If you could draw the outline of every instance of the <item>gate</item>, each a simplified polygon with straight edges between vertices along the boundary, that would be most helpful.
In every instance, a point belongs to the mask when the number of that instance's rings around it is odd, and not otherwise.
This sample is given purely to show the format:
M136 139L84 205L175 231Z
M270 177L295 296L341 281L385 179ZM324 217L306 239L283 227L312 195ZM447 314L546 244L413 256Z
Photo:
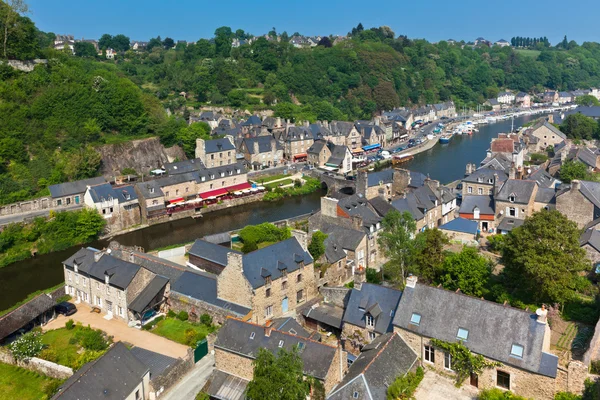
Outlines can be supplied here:
M208 343L206 338L197 343L197 345L194 351L194 363L195 363L202 359L202 358L208 354Z

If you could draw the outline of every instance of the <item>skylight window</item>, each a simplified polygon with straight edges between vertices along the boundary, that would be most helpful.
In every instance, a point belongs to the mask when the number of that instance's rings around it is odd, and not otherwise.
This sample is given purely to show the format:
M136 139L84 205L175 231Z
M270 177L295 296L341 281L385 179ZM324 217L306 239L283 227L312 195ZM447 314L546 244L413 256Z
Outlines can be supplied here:
M300 351L300 352L305 348L305 344L303 342L299 342L298 345L298 351Z
M282 340L280 340L278 346L280 348L282 348L283 347L284 341Z
M255 332L251 332L250 339L254 339L255 337Z
M457 337L458 339L466 341L468 338L469 332L467 329L459 328L458 330Z
M511 356L519 358L521 358L523 357L524 347L520 345L516 344L513 344L511 348Z
M420 325L421 317L421 315L416 313L413 313L410 320L411 324L416 325Z

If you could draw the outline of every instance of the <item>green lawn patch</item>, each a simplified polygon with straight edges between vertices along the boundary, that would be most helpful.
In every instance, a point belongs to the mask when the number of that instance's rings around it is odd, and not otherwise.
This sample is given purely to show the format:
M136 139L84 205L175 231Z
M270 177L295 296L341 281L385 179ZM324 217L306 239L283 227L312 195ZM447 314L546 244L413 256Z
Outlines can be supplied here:
M542 51L537 50L521 49L516 49L515 51L520 54L524 56L535 58L537 58L541 52Z
M290 174L277 174L279 175L268 176L270 177L261 178L254 180L255 182L260 183L266 183L271 182L275 180L286 178L292 175Z
M210 327L200 324L195 324L188 321L183 321L173 318L166 318L158 323L151 331L153 333L184 345L190 345L189 334L186 335L186 331L193 330L196 334L195 339L200 340L206 337L210 333L214 331L214 327Z
M0 398L5 399L34 400L47 399L51 397L55 390L62 381L50 378L32 371L11 365L0 363Z
M62 328L45 332L41 337L41 341L45 345L38 357L52 362L72 368L76 370L85 364L98 358L106 351L112 342L112 338L106 336L104 332L79 325L76 325L71 329Z
M292 183L294 182L293 179L286 179L284 180L275 182L263 185L269 190L271 190L274 188L287 185Z
M49 360L62 365L72 367L75 363L78 357L81 346L75 342L74 345L70 343L74 337L75 329L68 330L65 328L58 329L45 332L41 337L42 341L47 347L46 349L50 350L56 356L56 360Z

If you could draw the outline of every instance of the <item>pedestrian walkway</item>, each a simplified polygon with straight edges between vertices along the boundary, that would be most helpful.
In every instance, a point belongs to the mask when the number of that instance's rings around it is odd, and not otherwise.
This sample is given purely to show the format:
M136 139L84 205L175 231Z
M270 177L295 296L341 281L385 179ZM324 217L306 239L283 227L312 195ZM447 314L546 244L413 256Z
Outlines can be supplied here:
M202 360L198 361L192 370L185 375L182 379L173 386L165 393L161 396L161 400L195 400L196 396L201 390L207 381L214 369L215 360L213 354L207 354Z

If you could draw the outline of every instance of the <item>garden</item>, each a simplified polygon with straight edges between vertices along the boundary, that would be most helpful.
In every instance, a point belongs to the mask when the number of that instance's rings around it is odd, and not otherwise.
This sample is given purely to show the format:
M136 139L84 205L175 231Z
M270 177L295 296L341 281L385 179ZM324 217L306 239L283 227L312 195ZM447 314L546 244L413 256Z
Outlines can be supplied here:
M274 188L272 191L268 192L264 195L263 200L268 201L275 201L280 200L284 198L293 196L306 195L315 192L321 188L321 184L319 179L308 177L303 177L304 183L300 180L295 180L293 187L284 188L278 187Z
M196 347L196 344L211 333L216 331L217 327L213 324L212 317L207 314L201 314L199 323L189 322L189 314L183 310L176 314L173 310L170 310L167 315L158 317L149 323L143 326L143 329L178 343L192 347Z
M51 378L29 370L12 365L0 363L0 398L5 399L34 400L45 400L51 398L63 381Z

